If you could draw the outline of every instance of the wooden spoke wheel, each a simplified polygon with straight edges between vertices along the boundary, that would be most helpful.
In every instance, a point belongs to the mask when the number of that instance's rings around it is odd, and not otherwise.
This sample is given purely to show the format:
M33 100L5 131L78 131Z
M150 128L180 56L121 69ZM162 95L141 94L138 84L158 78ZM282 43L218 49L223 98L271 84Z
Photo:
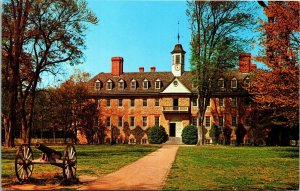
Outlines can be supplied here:
M15 171L17 178L20 182L24 183L28 182L32 174L33 170L33 162L32 164L33 158L33 153L31 147L26 144L22 144L17 151L15 159Z
M74 179L76 178L77 160L77 156L75 148L73 145L69 145L65 148L64 152L63 161L63 174L64 178L68 180L70 179Z

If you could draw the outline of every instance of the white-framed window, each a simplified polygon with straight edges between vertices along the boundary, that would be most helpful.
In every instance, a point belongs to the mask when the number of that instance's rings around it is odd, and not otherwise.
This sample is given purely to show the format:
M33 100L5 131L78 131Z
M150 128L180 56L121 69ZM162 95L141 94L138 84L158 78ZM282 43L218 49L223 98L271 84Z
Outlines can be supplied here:
M160 124L160 117L159 116L155 116L155 126L159 126Z
M231 81L231 88L237 88L237 79L235 78L234 77Z
M112 88L112 80L109 79L107 82L106 87L107 90L111 90Z
M224 88L225 87L224 84L224 80L225 79L221 78L219 79L218 80L218 87L220 88Z
M123 79L122 78L119 82L118 90L119 88L119 90L123 90L124 88L124 84L125 84Z
M224 125L224 120L223 116L219 116L219 127L223 127Z
M131 87L130 85L131 89L136 89L136 80L134 78L131 82Z
M147 105L147 98L143 98L143 107L147 107L148 103Z
M120 116L118 118L118 127L122 127L123 123L123 118L124 117Z
M95 84L95 88L96 90L100 90L101 88L101 82L98 80L96 80Z
M106 107L110 107L111 105L111 99L106 99Z
M133 107L135 106L135 99L131 98L133 99L130 99L130 106Z
M244 80L244 86L245 88L249 88L250 86L250 78L247 76Z
M146 78L143 82L143 89L148 89L149 83L149 82Z
M109 116L107 116L106 119L106 126L109 127L111 126L111 120Z
M147 118L148 117L144 116L142 118L142 126L145 127L147 126Z
M159 98L155 98L155 106L158 107L160 106L160 99Z
M132 115L130 118L130 122L129 123L130 127L134 127L135 123L135 119Z
M118 107L122 107L123 105L123 99L118 99Z
M219 98L219 105L218 103L219 107L223 107L224 105L224 98Z
M192 106L195 106L195 108L198 104L197 98L192 98Z
M159 79L158 78L155 82L155 89L161 89L161 80Z
M233 97L231 100L231 106L233 107L237 107L237 97Z
M210 116L206 116L205 119L205 125L206 127L210 127Z
M237 126L237 118L238 117L234 116L232 118L232 126L235 127Z

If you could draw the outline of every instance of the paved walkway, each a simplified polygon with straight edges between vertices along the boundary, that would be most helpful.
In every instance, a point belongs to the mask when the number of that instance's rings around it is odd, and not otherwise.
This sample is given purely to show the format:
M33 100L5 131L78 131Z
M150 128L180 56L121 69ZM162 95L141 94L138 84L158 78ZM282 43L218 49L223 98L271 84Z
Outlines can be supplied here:
M122 168L117 171L107 175L100 179L96 181L85 186L80 187L80 190L161 190L163 186L173 162L175 158L178 146L172 145L166 145L156 151L145 156L141 158L135 162Z

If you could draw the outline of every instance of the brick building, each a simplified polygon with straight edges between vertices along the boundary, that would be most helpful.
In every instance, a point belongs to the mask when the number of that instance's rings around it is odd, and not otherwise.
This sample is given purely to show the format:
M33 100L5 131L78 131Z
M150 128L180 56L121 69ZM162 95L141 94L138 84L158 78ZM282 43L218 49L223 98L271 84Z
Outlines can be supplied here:
M171 54L172 58L170 62L170 72L158 72L155 67L151 67L149 72L142 67L138 67L138 72L132 72L124 73L123 70L125 63L123 57L112 57L111 62L111 73L100 73L94 77L89 82L89 86L91 94L98 104L99 114L96 125L104 127L106 132L105 139L108 143L111 135L110 130L112 126L116 127L120 130L119 142L125 139L123 129L125 122L132 129L139 125L144 130L155 125L162 125L170 137L170 141L181 142L181 134L184 127L190 124L196 125L197 103L197 92L192 83L192 73L184 70L185 60L185 52L181 44L176 44ZM208 131L211 127L213 123L221 127L236 128L238 123L245 124L248 111L249 97L245 88L250 85L250 72L256 69L256 65L251 64L251 55L246 53L241 53L239 60L239 69L227 71L218 78L218 91L214 94L206 111L204 124ZM208 132L205 136L207 142L212 142ZM232 130L231 140L235 141L235 134ZM129 138L133 143L135 138L131 133ZM147 143L147 135L145 134L142 142Z

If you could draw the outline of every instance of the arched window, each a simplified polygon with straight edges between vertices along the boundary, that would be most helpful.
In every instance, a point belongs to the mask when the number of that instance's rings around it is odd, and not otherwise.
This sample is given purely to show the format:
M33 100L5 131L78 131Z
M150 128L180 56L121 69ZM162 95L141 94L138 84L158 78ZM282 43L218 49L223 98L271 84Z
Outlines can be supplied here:
M112 80L110 78L107 82L106 87L107 90L111 90L112 88Z
M244 87L249 88L250 86L250 78L247 76L244 80Z
M124 88L124 80L122 78L120 81L119 79L119 82L118 86L119 90L123 90Z
M148 89L149 83L149 82L146 78L143 82L143 89Z
M95 90L100 90L101 88L101 82L98 80L96 80L95 83Z
M231 81L231 88L237 88L237 79L235 78L234 77Z
M220 88L224 88L224 79L222 78L221 77L218 81L218 87Z
M130 85L131 89L136 89L136 80L134 78L131 82L131 87Z
M158 78L155 82L155 89L161 89L161 80L159 79Z

